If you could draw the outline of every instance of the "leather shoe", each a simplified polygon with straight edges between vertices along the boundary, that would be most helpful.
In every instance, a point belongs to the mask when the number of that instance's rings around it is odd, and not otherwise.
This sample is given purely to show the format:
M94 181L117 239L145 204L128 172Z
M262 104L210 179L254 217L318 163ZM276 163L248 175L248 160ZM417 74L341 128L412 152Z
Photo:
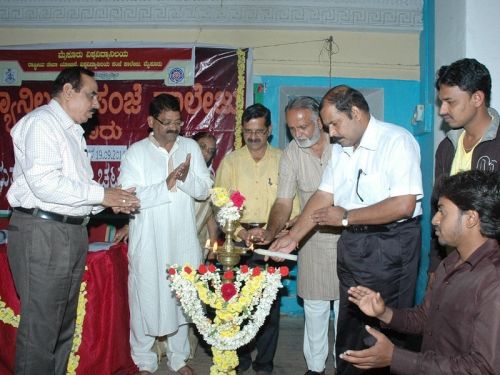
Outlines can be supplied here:
M303 375L325 375L325 371L323 370L322 372L318 372L310 370L309 370Z

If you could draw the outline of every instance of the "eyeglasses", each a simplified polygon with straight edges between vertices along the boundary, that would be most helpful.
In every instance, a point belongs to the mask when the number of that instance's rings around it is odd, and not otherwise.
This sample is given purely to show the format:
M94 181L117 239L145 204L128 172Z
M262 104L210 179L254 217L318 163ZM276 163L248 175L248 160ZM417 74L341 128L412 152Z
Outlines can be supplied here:
M152 117L157 121L163 126L168 127L166 126L171 126L173 125L177 127L182 126L183 122L184 121L178 120L173 120L175 121L170 120L162 121L157 118L158 117Z
M359 181L362 174L365 174L363 170L360 168L358 171L356 185L356 194L362 203L364 200L361 196L358 191L359 185Z
M266 134L268 130L269 129L258 129L254 130L248 129L243 129L243 133L246 135L256 135L260 136Z

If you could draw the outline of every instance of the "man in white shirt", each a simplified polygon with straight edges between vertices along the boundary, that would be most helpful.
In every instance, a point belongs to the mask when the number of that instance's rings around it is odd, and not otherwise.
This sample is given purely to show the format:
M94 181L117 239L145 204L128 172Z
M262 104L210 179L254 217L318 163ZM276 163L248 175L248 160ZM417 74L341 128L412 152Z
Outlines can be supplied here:
M14 211L10 220L9 231L8 257L17 292L21 301L21 317L16 339L15 374L55 374L59 375L66 374L67 363L72 344L80 285L84 270L88 247L87 224L90 213L97 213L105 207L113 207L116 212L130 213L139 207L139 201L133 193L133 189L125 190L113 188L105 189L92 179L93 174L81 124L87 122L99 108L97 86L93 72L80 67L64 69L54 81L51 101L28 114L13 127L11 134L14 143L15 163L13 174L13 183L7 194L7 198Z
M194 201L207 198L213 182L199 146L195 140L179 136L182 124L179 100L170 94L161 94L152 99L147 120L152 132L148 137L132 145L123 156L118 182L125 187L135 187L137 195L141 201L141 210L131 218L129 225L129 300L131 324L130 339L132 358L142 374L152 374L158 367L156 354L152 350L156 337L166 336L168 367L182 375L192 375L195 371L185 363L191 353L188 338L188 321L168 283L166 270L168 265L188 263L195 267L202 262L202 252L197 235Z
M270 249L288 253L297 247L299 241L317 225L343 226L344 230L338 242L337 255L337 266L340 285L340 302L336 348L337 357L347 349L360 349L372 343L372 337L367 334L364 325L373 323L348 301L347 289L356 285L366 285L380 292L387 304L399 308L413 306L421 243L419 222L415 219L421 214L420 201L423 195L421 178L419 146L410 133L400 127L376 120L369 112L369 107L361 92L343 85L330 89L323 98L320 105L320 113L323 124L329 127L331 137L335 138L338 144L333 147L330 166L326 169L318 190L308 202L298 221L287 235L274 242ZM361 371L339 359L337 366L338 374L356 374Z

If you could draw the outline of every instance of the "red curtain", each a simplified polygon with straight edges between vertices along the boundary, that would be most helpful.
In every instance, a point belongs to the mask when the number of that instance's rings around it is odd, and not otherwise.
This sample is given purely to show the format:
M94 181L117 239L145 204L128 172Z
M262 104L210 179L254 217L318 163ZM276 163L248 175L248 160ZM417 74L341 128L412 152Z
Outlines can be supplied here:
M127 246L123 244L118 244L107 250L89 253L87 260L87 269L84 275L84 280L87 284L86 288L87 294L86 312L83 327L83 337L78 353L80 360L76 375L112 374L123 375L131 375L138 371L130 356L129 335L129 317L127 283L128 273ZM0 322L0 375L12 375L15 347L15 328ZM5 245L0 248L0 299L19 314L19 302L16 295L7 260Z

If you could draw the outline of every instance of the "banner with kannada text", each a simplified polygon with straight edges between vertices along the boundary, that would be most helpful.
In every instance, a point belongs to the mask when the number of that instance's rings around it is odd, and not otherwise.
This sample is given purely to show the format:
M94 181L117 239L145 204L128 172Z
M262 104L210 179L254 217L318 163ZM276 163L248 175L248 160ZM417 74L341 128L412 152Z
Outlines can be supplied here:
M129 145L147 136L149 131L147 120L150 99L161 93L169 93L179 98L184 125L181 131L183 135L190 137L201 131L208 131L217 137L217 153L212 166L215 170L224 155L239 142L241 127L239 123L245 106L247 63L248 54L246 50L203 47L139 47L121 46L93 48L88 46L81 48L51 45L20 49L0 49L0 212L4 214L9 210L6 193L11 184L14 159L10 131L18 120L38 106L48 103L53 80L63 68L80 65L95 71L99 87L99 113L88 124L84 124L87 134L88 149L91 154L95 180L105 187L116 186L121 156Z

